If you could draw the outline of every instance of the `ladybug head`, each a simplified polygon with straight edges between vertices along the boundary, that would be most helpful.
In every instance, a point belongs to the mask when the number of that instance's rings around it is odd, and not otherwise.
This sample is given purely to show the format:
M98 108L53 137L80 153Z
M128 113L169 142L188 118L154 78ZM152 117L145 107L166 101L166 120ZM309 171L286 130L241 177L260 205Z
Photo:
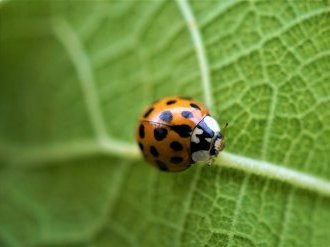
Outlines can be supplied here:
M219 126L215 119L209 116L206 116L197 124L192 133L191 138L191 151L192 159L194 163L199 162L209 162L216 158L220 151L224 150L224 139Z

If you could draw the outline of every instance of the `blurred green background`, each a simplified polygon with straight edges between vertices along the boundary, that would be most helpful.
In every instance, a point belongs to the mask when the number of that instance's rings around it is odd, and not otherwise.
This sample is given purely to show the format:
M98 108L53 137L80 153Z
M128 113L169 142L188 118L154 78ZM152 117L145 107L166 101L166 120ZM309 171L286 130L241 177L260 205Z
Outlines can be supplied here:
M137 118L149 103L167 95L186 95L203 101L208 97L214 99L210 106L213 114L222 123L229 122L226 139L226 152L242 157L269 162L330 182L330 1L283 0L277 1L207 1L197 0L185 2L167 1L45 0L1 0L0 5L0 246L305 246L330 247L330 197L317 192L298 188L292 183L283 183L274 179L221 167L221 162L211 167L195 166L182 173L169 174L157 171L140 159L135 145L134 134ZM202 84L197 47L205 49L211 92L206 91ZM200 42L193 41L185 11L191 12L195 22L194 26L201 38Z

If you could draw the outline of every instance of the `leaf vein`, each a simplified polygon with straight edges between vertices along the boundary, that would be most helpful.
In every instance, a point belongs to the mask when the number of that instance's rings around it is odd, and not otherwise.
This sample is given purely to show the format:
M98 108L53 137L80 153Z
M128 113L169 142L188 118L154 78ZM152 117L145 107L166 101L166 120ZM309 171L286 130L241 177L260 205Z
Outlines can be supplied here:
M232 222L229 231L230 233L228 237L227 247L228 247L232 246L234 235L236 225L239 214L241 207L244 195L245 195L246 189L249 181L250 175L246 175L248 176L245 176L239 191L238 198L236 199L234 212L233 213Z
M194 48L196 52L200 70L203 89L205 102L208 107L212 110L213 104L212 92L211 91L210 72L207 58L201 33L191 8L186 0L176 0L178 6L185 20L193 42Z
M257 43L256 44L245 49L241 52L239 52L235 55L230 57L226 60L215 64L211 66L210 70L217 70L227 66L237 61L241 58L250 54L256 51L262 47L265 43L273 38L279 37L279 36L300 23L316 16L324 14L329 12L330 8L325 8L320 10L311 12L300 17L289 23L284 27L266 36L266 35ZM212 45L214 43L219 41L217 40L212 40L205 44L208 46Z
M87 55L83 46L74 30L67 21L58 18L53 20L53 28L55 36L58 40L63 46L68 54L73 64L78 76L80 82L84 97L85 102L89 116L97 138L102 139L106 137L107 133L104 120L100 108L99 103L97 99L97 92L95 84L95 80L88 56Z
M200 176L201 170L202 169L196 169L194 176L193 176L190 188L189 193L187 196L183 209L182 216L183 214L181 222L179 223L180 227L183 230L179 231L178 232L177 241L177 245L181 247L182 237L183 236L185 227L183 226L185 225L188 213L191 206L192 201L194 193L196 189L198 180Z
M288 228L290 213L292 205L292 199L294 192L292 188L291 188L286 201L285 204L285 208L283 211L283 220L281 230L279 234L279 240L277 244L278 247L279 247L283 246L284 242L284 235L288 229L286 228Z

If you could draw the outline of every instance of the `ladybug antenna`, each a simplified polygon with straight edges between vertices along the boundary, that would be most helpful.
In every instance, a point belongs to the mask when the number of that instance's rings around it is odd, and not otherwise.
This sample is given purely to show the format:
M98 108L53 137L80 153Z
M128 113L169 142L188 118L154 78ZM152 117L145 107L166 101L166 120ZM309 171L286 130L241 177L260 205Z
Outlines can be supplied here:
M226 123L222 129L222 131L221 131L223 135L224 137L227 131L225 130L227 129L229 125L227 121Z

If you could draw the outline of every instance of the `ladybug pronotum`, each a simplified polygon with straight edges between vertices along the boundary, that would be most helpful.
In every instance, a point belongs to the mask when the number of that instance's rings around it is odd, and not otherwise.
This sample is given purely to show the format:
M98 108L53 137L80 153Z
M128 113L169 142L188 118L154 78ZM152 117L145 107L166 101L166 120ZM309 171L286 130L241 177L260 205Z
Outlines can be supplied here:
M215 119L211 117L207 108L200 102L189 98L175 97L166 97L150 106L140 118L137 130L137 139L139 147L147 161L161 170L165 171L174 172L182 171L188 168L195 163L211 163L224 148L224 139L219 126Z

